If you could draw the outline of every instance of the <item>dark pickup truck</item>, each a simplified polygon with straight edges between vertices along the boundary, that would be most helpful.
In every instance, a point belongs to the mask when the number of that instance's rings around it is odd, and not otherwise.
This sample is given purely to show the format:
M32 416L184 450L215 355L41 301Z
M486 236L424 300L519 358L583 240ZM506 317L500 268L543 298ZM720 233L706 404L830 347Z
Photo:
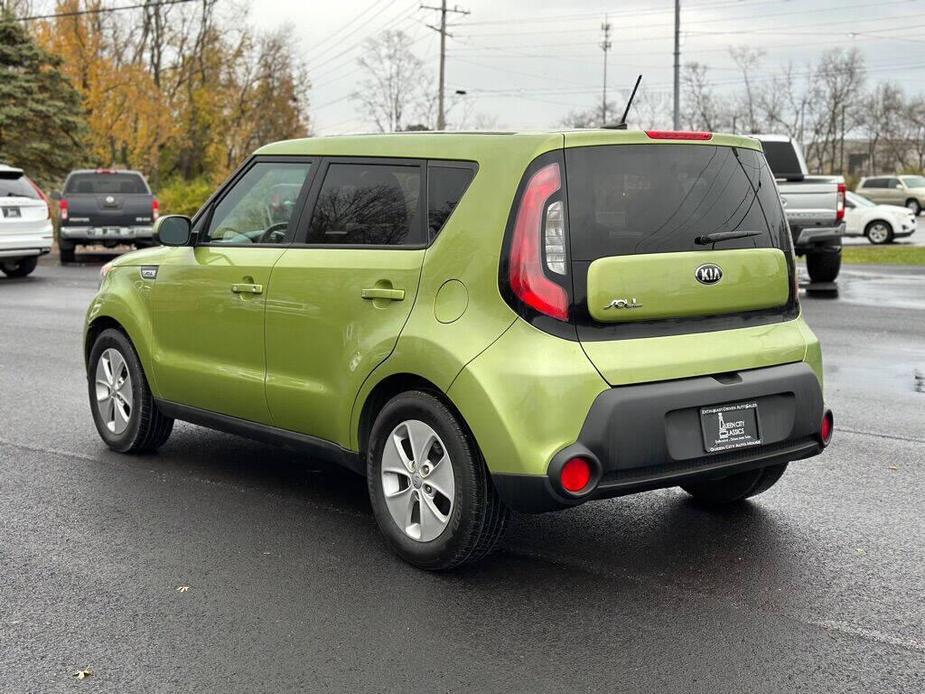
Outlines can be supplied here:
M59 205L59 230L58 239L61 263L74 262L76 247L80 245L103 245L110 248L122 244L131 245L138 248L154 245L153 225L158 216L158 203L141 172L126 170L97 169L72 171L67 177L62 192L53 194Z

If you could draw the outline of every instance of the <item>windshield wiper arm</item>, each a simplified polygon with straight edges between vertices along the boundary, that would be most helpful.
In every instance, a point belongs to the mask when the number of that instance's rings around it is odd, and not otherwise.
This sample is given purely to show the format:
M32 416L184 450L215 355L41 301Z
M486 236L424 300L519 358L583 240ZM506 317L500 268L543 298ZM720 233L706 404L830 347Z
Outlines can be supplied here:
M716 232L696 237L693 241L699 245L704 245L713 244L721 241L759 236L764 233L760 231L731 231L729 232Z

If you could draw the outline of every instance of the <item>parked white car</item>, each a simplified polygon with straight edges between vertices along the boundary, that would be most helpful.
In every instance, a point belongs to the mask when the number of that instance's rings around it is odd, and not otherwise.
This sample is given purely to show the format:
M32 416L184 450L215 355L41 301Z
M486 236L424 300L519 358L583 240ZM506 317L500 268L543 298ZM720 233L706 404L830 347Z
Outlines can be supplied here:
M846 193L846 236L866 236L872 244L882 244L891 243L895 238L909 236L916 231L917 225L915 213L908 208L894 205L877 204L857 193L850 192Z
M23 170L0 164L0 271L10 277L23 277L34 271L39 256L50 252L53 240L53 226L48 202L41 190L24 174Z

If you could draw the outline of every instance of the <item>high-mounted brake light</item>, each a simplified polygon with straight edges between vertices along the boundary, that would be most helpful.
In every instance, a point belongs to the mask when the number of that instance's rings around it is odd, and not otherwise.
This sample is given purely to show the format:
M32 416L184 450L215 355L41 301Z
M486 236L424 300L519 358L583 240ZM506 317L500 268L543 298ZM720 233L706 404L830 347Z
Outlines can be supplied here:
M837 197L836 218L837 222L843 220L845 216L846 202L846 187L845 183L837 183Z
M159 218L159 202L157 198L153 198L152 203L152 218L154 222Z
M678 131L656 130L646 130L645 133L651 139L689 140L708 140L712 139L714 133L703 131Z
M59 217L61 221L68 221L68 202L65 198L58 201L59 211Z
M109 168L97 168L94 173L101 174L113 174L117 172L113 169Z
M532 175L523 193L515 220L510 254L509 277L510 287L518 298L536 311L562 321L568 320L568 296L564 288L545 275L540 239L542 234L547 255L547 265L551 271L564 275L565 269L564 225L561 202L557 201L547 205L549 198L561 188L560 168L557 162L545 166ZM544 211L547 222L543 226Z

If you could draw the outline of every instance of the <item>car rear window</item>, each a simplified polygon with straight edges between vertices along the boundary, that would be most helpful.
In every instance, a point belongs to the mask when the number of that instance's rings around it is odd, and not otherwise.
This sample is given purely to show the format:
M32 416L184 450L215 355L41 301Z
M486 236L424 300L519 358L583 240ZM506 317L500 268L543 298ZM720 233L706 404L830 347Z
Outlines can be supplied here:
M34 199L40 199L37 192L24 175L17 175L14 177L11 175L5 175L0 171L0 198L11 197L18 197Z
M566 150L569 231L573 261L592 261L602 257L638 254L762 247L787 248L787 226L773 177L762 154L756 150L706 145L643 145L588 146ZM695 244L697 236L731 231L757 231L758 235L705 245Z
M790 142L763 141L762 144L766 158L771 170L776 177L782 178L803 177L802 169L794 147Z
M131 173L79 173L69 177L64 190L65 194L149 194L150 192L144 180L139 174Z

